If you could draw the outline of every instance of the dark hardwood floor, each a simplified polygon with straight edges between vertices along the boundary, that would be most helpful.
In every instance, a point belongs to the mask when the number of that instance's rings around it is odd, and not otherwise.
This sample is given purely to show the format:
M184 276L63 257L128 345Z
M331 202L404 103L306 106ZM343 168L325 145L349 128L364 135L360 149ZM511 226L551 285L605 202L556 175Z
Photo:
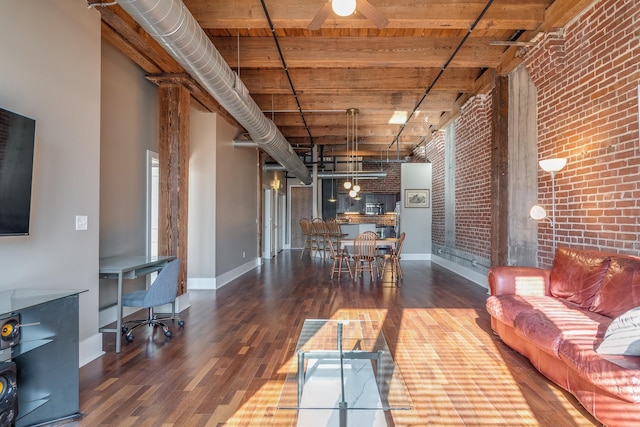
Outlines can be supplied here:
M482 426L491 425L590 426L598 424L570 395L552 384L531 367L527 360L504 345L491 333L489 318L483 306L487 295L485 289L435 264L425 261L402 261L405 280L399 288L379 283L370 284L367 277L360 284L344 277L339 281L329 279L330 266L319 259L299 258L300 251L285 251L260 267L216 291L190 291L192 307L180 314L187 324L182 329L172 324L173 337L166 339L161 331L140 327L133 344L124 343L122 354L113 353L113 334L105 334L106 355L80 369L80 403L84 418L65 425L92 426L296 426L296 411L276 409L280 392L304 318L376 319L382 322L384 334L413 400L413 410L390 412L387 417L389 426Z

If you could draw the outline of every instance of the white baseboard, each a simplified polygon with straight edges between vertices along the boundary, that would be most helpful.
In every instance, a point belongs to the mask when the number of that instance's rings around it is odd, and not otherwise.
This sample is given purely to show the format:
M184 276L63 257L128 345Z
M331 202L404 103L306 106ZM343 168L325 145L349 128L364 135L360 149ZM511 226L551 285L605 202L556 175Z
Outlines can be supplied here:
M248 272L255 268L259 267L263 263L261 258L257 257L244 264L221 275L216 277L216 290L227 284L233 280Z
M452 271L457 274L470 280L488 290L489 289L487 275L480 273L469 268L440 257L436 255L432 255L432 262L437 264ZM405 259L404 254L401 259Z
M187 278L187 286L188 290L216 290L216 278Z
M97 333L79 342L79 368L90 362L100 357L105 353L102 349L102 333Z
M404 253L404 251L401 255L401 259L404 260L412 261L417 260L431 260L431 254L429 253Z

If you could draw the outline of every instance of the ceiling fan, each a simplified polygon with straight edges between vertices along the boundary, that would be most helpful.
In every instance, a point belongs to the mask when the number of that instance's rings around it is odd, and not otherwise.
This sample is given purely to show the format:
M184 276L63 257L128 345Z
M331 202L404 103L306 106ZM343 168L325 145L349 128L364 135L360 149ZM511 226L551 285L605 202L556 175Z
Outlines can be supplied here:
M324 22L329 16L332 11L343 16L347 16L357 10L370 20L377 28L384 28L389 24L389 20L383 15L367 0L346 0L347 3L351 3L351 8L346 4L347 12L343 15L339 11L345 0L327 0L309 24L308 27L309 30L316 30L320 28Z

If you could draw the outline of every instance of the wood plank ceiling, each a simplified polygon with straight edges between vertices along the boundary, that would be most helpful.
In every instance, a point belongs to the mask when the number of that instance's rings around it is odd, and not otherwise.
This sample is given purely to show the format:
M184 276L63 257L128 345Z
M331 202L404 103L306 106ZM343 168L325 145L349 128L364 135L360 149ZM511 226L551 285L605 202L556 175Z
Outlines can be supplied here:
M264 113L274 121L291 145L302 154L308 153L312 144L322 147L324 154L344 155L346 147L347 108L359 108L358 123L359 156L384 159L409 156L417 145L429 140L433 132L446 126L471 96L490 91L496 73L505 73L514 68L543 32L553 31L563 26L590 4L593 0L416 0L358 0L356 12L351 16L339 17L325 5L325 0L183 0L186 5L231 68L237 72ZM103 36L136 62L154 79L160 75L179 76L183 69L118 6L99 7L103 21ZM220 112L220 107L195 81L186 80L194 97L206 109ZM383 28L377 28L362 12L372 8L389 22ZM307 29L313 19L324 7L328 15L318 29ZM392 116L411 117L407 122L390 123ZM302 115L293 93L294 88Z

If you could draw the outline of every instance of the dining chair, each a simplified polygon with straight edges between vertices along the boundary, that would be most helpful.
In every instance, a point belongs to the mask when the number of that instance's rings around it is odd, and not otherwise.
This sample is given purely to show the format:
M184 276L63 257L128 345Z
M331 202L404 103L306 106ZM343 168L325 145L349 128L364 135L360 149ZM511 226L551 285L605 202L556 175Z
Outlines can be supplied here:
M311 223L315 245L316 254L322 252L323 259L326 259L326 253L328 250L327 240L329 239L328 231L324 220L320 218L314 218Z
M349 254L346 248L341 248L338 246L334 248L333 241L329 238L328 245L330 252L330 257L332 261L331 273L329 274L332 280L336 272L339 281L342 272L348 272L350 277L353 277L353 275L350 264Z
M369 231L359 234L354 240L354 252L352 258L354 261L354 278L363 277L365 269L370 272L371 281L374 282L374 270L376 267L376 261L377 249L376 244L377 236L375 232ZM377 276L377 270L375 275Z
M299 222L302 234L304 238L303 247L300 257L301 259L308 248L310 256L312 256L313 246L314 241L312 228L311 224L311 220L307 218L300 218Z
M382 265L380 266L379 273L381 278L387 267L387 263L391 263L391 281L394 282L401 280L403 278L400 264L401 254L402 249L405 238L405 232L402 232L399 237L395 248L391 248L390 252L383 255L381 261Z

